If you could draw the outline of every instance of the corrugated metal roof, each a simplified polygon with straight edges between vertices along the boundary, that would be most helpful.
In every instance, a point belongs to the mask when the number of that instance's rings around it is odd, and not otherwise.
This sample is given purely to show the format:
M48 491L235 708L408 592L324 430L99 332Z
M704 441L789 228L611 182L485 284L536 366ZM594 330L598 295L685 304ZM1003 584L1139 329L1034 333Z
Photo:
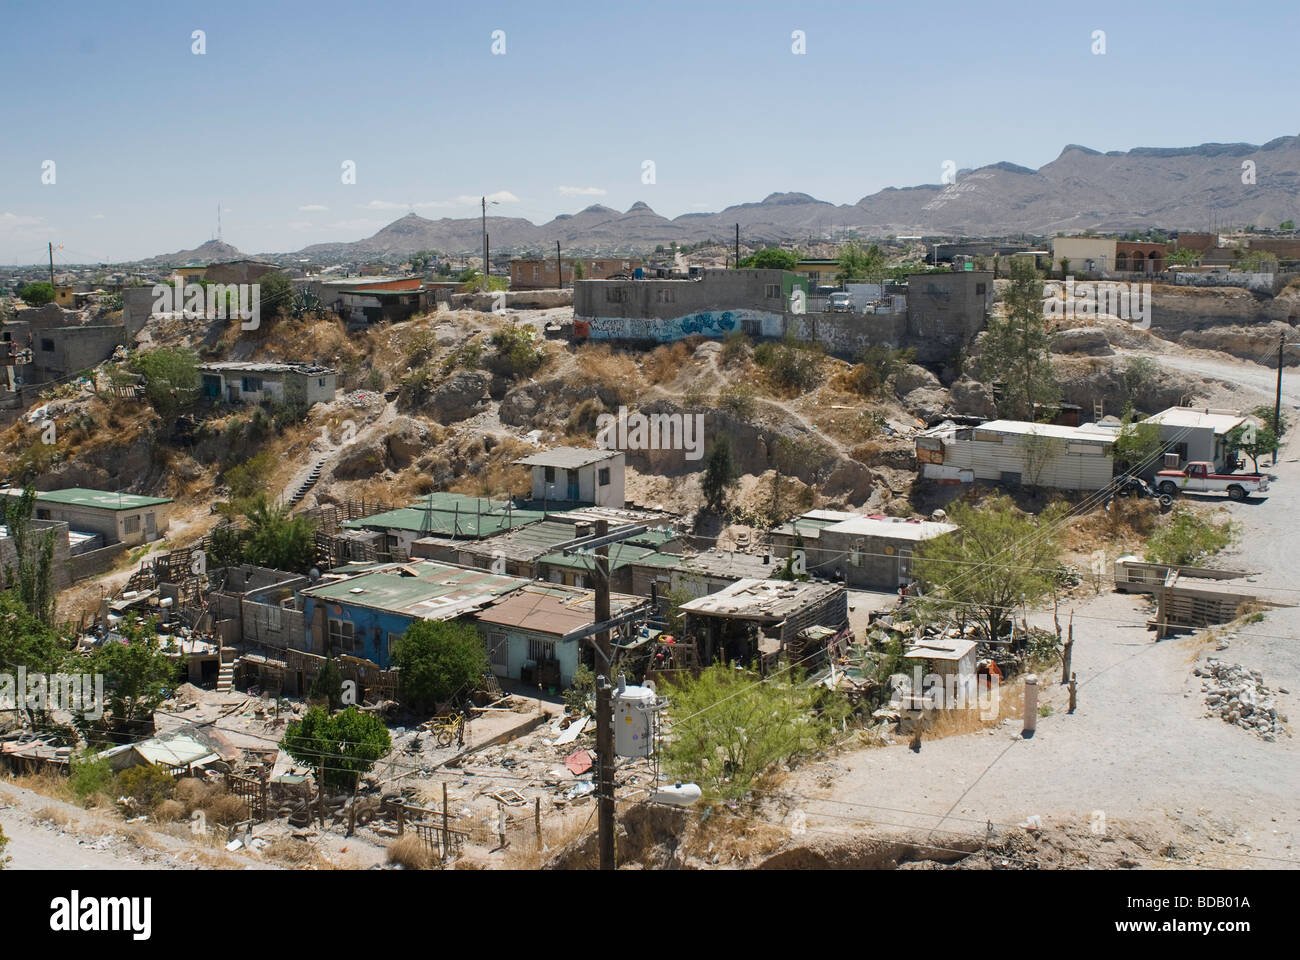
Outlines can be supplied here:
M597 450L572 447L559 447L548 451L544 451L515 461L516 464L528 466L548 466L566 469L575 469L592 464L602 462L622 455L618 450Z
M843 589L840 585L805 581L742 579L722 590L681 605L680 609L695 613L769 621L778 621L803 608Z
M339 604L358 606L425 619L449 619L487 604L494 598L522 586L530 581L429 561L416 561L406 564L394 564L385 568L302 590L302 595ZM416 575L403 575L403 571L410 571Z
M61 490L37 493L36 498L41 502L115 510L127 510L166 504L173 502L170 498L162 498L120 493L84 488L69 488Z
M552 634L562 637L587 626L595 621L594 596L592 591L550 584L530 583L517 591L498 600L477 614L476 619L483 622ZM611 614L615 615L640 604L646 604L645 599L622 594L610 594Z

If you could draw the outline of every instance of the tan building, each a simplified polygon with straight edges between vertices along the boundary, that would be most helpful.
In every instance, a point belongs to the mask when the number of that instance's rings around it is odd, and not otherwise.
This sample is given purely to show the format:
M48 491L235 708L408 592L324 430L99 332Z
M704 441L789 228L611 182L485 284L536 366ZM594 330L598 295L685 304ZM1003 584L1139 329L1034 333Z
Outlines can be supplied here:
M1063 260L1068 260L1068 273L1075 276L1103 273L1115 269L1117 241L1112 238L1104 238L1076 236L1054 238L1052 242L1052 269L1056 271L1061 269Z
M510 290L517 290L557 288L562 284L570 287L573 282L574 262L582 263L582 279L598 280L624 276L631 277L636 269L642 267L642 260L638 258L561 258L562 274L557 281L557 258L518 258L510 261Z
M84 531L101 534L108 545L119 543L131 545L153 541L162 536L168 528L167 506L172 503L172 499L80 488L37 493L34 519L64 522L74 531ZM20 491L8 490L9 495L16 495Z

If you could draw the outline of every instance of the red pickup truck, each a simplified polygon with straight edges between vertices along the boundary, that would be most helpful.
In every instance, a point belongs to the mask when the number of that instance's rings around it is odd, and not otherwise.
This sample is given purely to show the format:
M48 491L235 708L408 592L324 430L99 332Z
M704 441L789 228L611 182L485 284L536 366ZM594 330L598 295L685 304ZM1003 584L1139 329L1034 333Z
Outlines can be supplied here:
M1163 470L1156 473L1155 484L1160 493L1174 496L1183 491L1204 492L1226 491L1232 499L1240 501L1251 495L1264 493L1268 488L1268 476L1260 474L1215 473L1211 462L1189 462L1184 470Z

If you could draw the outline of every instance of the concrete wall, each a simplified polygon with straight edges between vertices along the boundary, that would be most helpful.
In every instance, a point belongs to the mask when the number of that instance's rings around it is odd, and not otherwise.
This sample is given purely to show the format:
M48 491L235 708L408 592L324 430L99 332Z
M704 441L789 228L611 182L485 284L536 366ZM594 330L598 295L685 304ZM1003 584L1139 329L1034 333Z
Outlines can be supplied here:
M69 524L63 522L31 520L28 531L28 550L36 549L47 531L54 530L51 575L52 584L56 592L65 589L73 582L73 566L68 539ZM16 576L18 563L16 546L11 536L0 537L0 585L3 585L7 568L13 568Z
M949 273L910 275L908 281L906 334L908 345L916 348L918 361L933 362L947 360L961 347L967 344L983 328L993 301L994 288L993 273L984 271L964 271Z
M115 544L71 556L69 562L72 580L76 581L99 575L112 568L125 553L128 548L126 544Z

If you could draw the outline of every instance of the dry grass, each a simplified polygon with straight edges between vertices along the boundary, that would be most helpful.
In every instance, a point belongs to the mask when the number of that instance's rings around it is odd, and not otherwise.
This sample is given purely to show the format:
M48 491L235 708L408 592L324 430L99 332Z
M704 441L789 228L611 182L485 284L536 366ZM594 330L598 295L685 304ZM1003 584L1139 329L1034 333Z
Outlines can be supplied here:
M61 809L53 806L46 806L35 812L35 818L39 821L46 821L51 823L58 827L63 828L67 827L72 822L68 814Z
M999 726L1008 719L1020 719L1023 714L1024 686L1023 678L1008 684L999 686L996 713L986 717L980 709L954 709L938 711L932 715L930 721L922 733L922 741L936 740L948 737L979 733ZM1051 684L1044 681L1040 686L1040 690Z
M25 774L15 777L12 782L19 787L54 799L72 803L76 803L77 799L70 787L68 778L49 773L40 774Z
M321 868L329 864L313 845L301 840L281 837L273 840L261 852L262 858L295 868Z
M662 345L655 349L643 359L641 370L648 383L657 384L669 382L675 379L685 366L690 357L691 352L684 343L680 342Z
M618 404L633 404L644 387L644 381L636 360L628 354L613 351L606 345L588 345L577 348L574 354L576 363L566 378L567 385L576 386L594 383L613 390Z
M396 840L387 847L387 861L391 864L399 865L407 870L425 870L432 869L434 865L434 858L428 847L420 837L414 834L408 834Z
M156 821L160 823L168 823L178 821L186 816L185 804L173 799L167 799L160 802L154 810L153 815Z

